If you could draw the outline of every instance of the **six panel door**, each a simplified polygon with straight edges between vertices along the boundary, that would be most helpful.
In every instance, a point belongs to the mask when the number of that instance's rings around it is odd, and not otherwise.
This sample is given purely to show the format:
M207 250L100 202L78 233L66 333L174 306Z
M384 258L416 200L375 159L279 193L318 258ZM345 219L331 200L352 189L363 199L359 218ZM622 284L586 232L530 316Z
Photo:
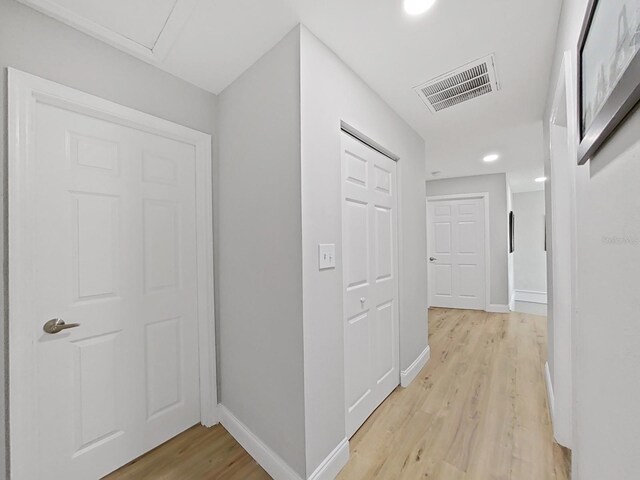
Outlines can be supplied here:
M345 346L346 417L347 434L350 438L375 409L394 389L399 383L398 332L398 283L396 162L367 146L346 133L342 133L343 213L343 258Z
M40 478L79 480L99 478L200 421L197 306L195 170L194 146L61 108L38 102L34 119L35 139L33 161L28 167L30 198L34 199L35 222L32 226L35 249L32 256L38 279L33 286L33 300L37 314L31 321L37 353L37 424L39 428L37 454ZM67 323L80 323L78 327L53 334L43 333L43 322L60 317Z
M485 232L484 201L481 197L468 199L428 201L428 210L429 294L429 305L435 307L470 309L486 309L485 287Z

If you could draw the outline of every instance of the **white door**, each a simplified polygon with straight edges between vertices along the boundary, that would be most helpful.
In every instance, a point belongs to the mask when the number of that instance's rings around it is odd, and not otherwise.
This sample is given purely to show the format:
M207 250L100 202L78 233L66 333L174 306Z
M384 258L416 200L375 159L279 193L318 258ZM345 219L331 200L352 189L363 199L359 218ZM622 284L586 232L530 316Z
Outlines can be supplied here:
M345 342L346 413L347 435L351 437L375 409L399 385L398 326L397 195L396 176L396 162L367 146L346 133L342 133L343 213L343 263Z
M33 107L28 145L31 149L24 170L24 222L28 222L30 252L22 267L35 273L29 289L30 313L24 318L13 318L11 322L25 322L26 340L34 351L33 366L14 366L36 378L15 415L30 416L28 431L12 431L12 441L22 453L28 443L31 462L23 456L14 470L16 479L49 479L84 480L97 479L160 444L200 421L197 273L196 248L195 148L189 144L39 101ZM48 334L42 329L46 321L61 318L71 328Z
M428 201L428 220L429 306L438 307L482 310L486 308L485 290L486 286L485 265L485 209L483 197L451 200Z

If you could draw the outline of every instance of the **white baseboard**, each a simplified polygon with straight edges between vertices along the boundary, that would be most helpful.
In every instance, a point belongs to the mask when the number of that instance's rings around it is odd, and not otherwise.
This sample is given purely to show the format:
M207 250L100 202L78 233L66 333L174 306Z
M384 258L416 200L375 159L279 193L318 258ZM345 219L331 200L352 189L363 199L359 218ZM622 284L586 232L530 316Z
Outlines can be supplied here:
M217 408L220 416L220 422L231 435L268 474L276 480L304 480L301 476L290 467L279 455L274 452L231 412L220 403ZM334 480L339 473L349 460L349 441L345 437L308 478L308 480Z
M546 385L548 406L552 425L552 427L554 423L555 411L555 399L553 390L553 386L548 362L545 362L545 381Z
M515 300L522 302L536 303L547 304L547 293L545 292L524 290L515 290Z
M224 427L270 476L276 480L302 480L302 477L298 474L278 455L274 452L266 445L224 406L219 403L220 422Z
M510 310L509 305L494 304L490 304L486 309L487 312L492 313L510 313Z
M334 480L340 472L349 461L349 443L347 438L344 438L338 445L315 470L307 480Z
M429 360L430 356L430 346L427 346L414 361L406 370L401 371L401 386L405 388L409 386Z

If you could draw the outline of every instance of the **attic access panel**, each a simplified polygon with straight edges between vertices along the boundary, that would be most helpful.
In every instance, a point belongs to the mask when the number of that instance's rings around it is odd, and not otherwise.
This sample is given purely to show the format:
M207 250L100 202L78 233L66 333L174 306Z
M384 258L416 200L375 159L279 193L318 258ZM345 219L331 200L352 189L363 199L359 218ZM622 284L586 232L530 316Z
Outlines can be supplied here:
M18 0L18 1L55 19L128 53L153 64L158 64L164 59L177 39L180 32L190 17L198 0L27 0Z

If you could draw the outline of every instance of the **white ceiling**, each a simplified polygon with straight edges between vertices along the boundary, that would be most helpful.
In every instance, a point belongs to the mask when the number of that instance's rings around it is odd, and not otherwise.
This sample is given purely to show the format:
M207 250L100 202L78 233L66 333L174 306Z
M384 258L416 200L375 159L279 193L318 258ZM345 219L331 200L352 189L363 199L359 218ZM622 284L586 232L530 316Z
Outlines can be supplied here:
M107 1L93 0L55 0L56 4L65 9L74 12L78 15L120 34L150 49L153 48L176 4L176 0L111 0Z
M433 8L421 17L405 15L400 0L200 0L165 57L156 63L159 67L214 93L220 92L299 23L303 23L335 52L427 141L427 171L442 171L438 178L508 171L514 192L541 188L532 179L543 171L542 120L561 0L438 0ZM501 89L498 94L481 97L432 115L411 88L489 53L495 54ZM158 34L158 25L175 0L123 0L104 2L81 0L55 0L80 10L83 3L98 5L100 10L84 13L108 19L101 22L117 25L128 36L147 46ZM495 151L501 154L500 161L490 165L482 162L484 154ZM146 16L139 14L142 8L153 13ZM128 23L122 16L135 18L135 23Z

